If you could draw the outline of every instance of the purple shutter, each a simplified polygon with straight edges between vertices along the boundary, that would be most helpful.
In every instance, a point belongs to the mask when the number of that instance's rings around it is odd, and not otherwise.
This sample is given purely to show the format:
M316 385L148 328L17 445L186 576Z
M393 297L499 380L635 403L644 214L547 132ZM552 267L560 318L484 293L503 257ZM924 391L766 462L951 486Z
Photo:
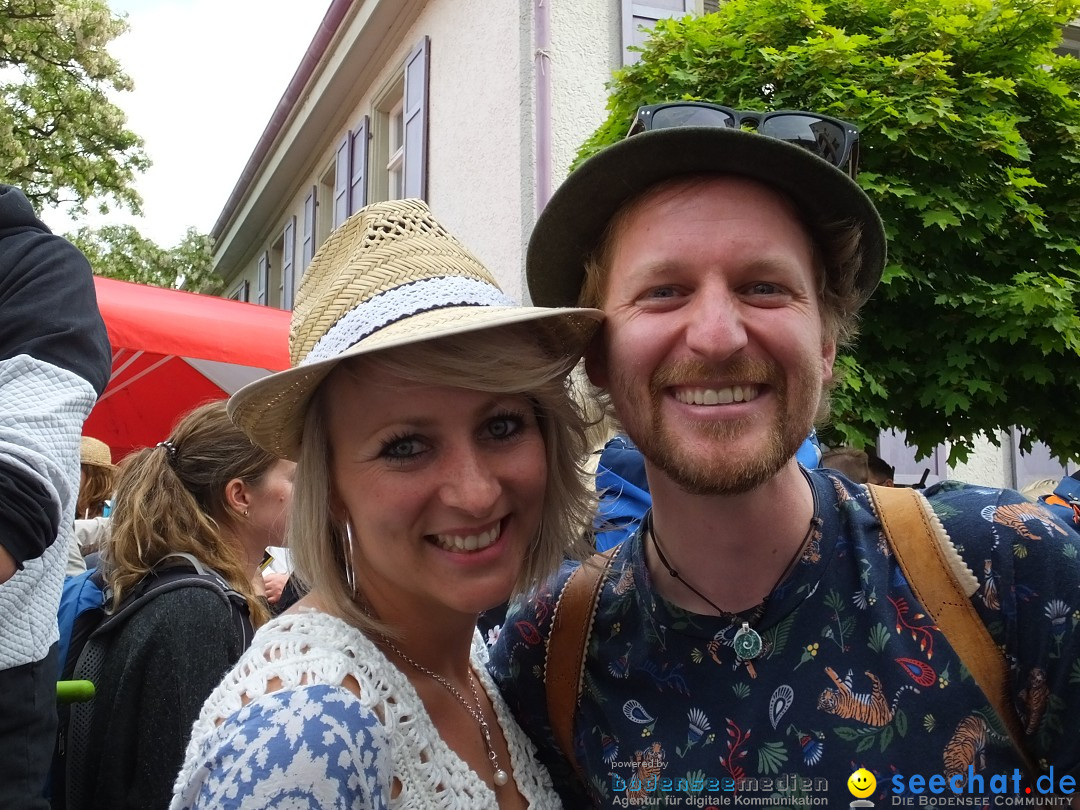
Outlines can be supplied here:
M302 265L305 270L315 254L315 224L317 197L317 187L313 186L305 199L303 214L302 259Z
M257 279L257 296L256 303L260 305L267 305L268 301L269 270L269 255L265 250L258 260Z
M281 307L290 311L293 307L293 300L295 285L296 216L292 216L286 223L283 234L282 286Z
M425 36L408 57L405 64L404 81L404 144L403 167L404 180L403 197L426 199L427 193L426 173L427 149L428 68L430 44L429 37Z
M345 222L349 214L349 180L351 174L349 164L350 151L349 147L350 141L349 133L345 134L336 151L333 209L333 222L332 227L335 229Z
M364 116L352 133L350 156L351 174L349 184L349 213L352 214L367 204L367 176L368 154L369 122L368 116Z

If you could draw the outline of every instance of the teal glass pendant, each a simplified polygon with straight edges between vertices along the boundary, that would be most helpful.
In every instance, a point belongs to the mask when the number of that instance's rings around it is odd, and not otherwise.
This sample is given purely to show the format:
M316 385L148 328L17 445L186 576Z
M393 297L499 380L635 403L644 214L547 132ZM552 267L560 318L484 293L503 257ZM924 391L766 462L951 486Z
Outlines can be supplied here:
M741 627L735 635L733 642L733 648L740 661L746 661L754 659L761 654L763 645L761 637L756 630L750 627L749 622L743 622Z

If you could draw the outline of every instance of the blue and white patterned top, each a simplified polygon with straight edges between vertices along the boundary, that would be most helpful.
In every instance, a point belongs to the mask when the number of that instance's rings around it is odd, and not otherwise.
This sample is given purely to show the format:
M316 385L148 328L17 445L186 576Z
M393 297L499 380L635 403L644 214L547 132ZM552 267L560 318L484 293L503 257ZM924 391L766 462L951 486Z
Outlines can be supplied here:
M355 810L391 808L474 809L498 806L493 790L441 739L412 684L362 632L336 617L310 610L278 616L259 630L249 650L210 697L195 725L174 793L171 810L261 810L265 808L349 808ZM474 636L471 661L491 701L508 746L513 779L532 808L559 807L548 773L536 760L534 748L514 720L486 671L487 650L478 633ZM359 694L343 685L348 679L359 686Z

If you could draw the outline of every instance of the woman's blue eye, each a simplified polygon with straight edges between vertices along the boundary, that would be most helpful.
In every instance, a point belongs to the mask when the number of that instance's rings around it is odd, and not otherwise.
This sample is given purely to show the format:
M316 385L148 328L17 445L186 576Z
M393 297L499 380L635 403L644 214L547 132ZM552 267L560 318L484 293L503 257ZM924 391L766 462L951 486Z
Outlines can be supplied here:
M423 452L425 448L422 442L416 437L407 436L393 439L388 442L384 445L380 455L386 458L399 460L412 458Z
M523 429L524 419L522 416L514 414L509 414L496 417L489 421L487 427L488 434L495 439L507 439L512 437L518 433Z

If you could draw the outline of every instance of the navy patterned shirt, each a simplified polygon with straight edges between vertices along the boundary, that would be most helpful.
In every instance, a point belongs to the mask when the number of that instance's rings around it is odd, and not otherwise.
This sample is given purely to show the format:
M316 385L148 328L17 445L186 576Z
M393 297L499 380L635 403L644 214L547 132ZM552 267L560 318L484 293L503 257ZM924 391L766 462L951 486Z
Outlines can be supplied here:
M594 806L814 806L847 807L854 798L846 782L861 767L875 776L877 786L868 799L887 806L895 795L933 798L926 786L933 775L956 780L967 806L993 806L992 790L1023 793L1030 781L1013 781L1014 769L1024 770L1004 727L940 631L924 613L886 543L865 489L830 470L807 473L816 493L818 526L793 570L773 593L755 626L765 645L756 659L741 663L731 646L738 627L725 618L692 614L655 595L644 561L640 531L620 547L603 590L590 642L581 702L573 727L574 752L586 775L588 798ZM1027 750L1040 769L1080 780L1080 537L1043 507L1012 492L944 481L924 493L980 585L972 602L1012 668L1011 698L1024 730ZM547 717L543 677L544 655L555 599L574 565L569 563L550 586L511 610L493 651L491 669L523 727L536 741L568 808L588 806L581 786L555 744Z

